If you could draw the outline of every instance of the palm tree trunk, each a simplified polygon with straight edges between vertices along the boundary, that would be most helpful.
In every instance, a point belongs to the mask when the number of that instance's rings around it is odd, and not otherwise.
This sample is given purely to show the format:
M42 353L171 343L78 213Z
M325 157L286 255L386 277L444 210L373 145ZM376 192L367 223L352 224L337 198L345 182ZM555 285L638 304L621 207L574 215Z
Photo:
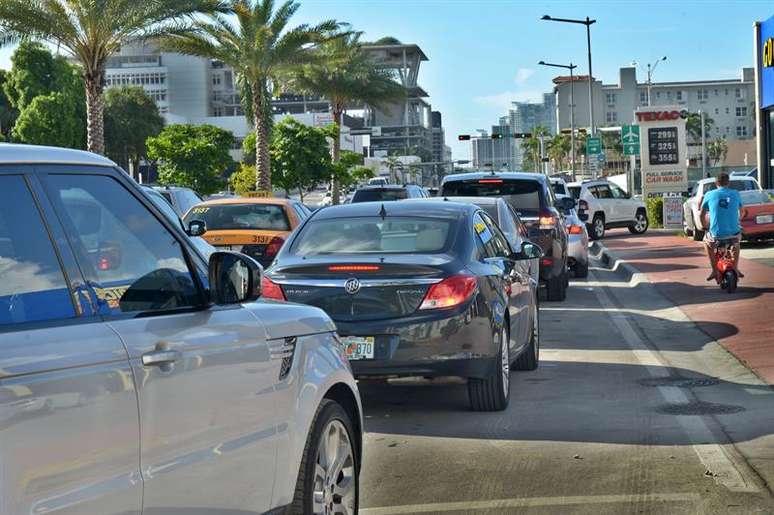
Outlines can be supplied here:
M338 102L333 102L333 117L336 128L335 136L332 143L331 150L331 159L334 164L339 162L340 158L340 140L341 126L343 111L343 105ZM331 184L332 196L332 204L337 206L340 202L340 188L338 179L333 175Z
M103 80L104 70L98 70L93 72L88 72L84 75L86 99L87 129L87 149L91 152L99 154L104 154L104 113Z
M253 89L253 97L252 101L253 105L254 126L256 137L256 189L260 191L272 191L271 183L270 166L268 132L268 121L263 107L264 95L265 91L261 84L257 84Z

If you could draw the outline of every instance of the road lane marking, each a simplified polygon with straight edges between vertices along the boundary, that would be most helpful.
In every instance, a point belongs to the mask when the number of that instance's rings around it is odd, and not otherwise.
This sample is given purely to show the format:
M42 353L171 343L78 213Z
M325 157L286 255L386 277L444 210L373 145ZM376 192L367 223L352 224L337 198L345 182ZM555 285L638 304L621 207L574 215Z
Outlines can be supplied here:
M702 416L676 416L689 439L696 443L691 446L702 463L713 475L716 482L735 492L759 492L759 488L753 483L746 480L721 445L714 443L698 443L715 441L716 439ZM672 368L659 353L651 350L639 336L625 315L617 311L617 307L603 287L593 290L601 306L609 311L610 318L636 357L652 377L662 376L661 368L668 369ZM659 386L657 388L662 397L670 404L686 404L692 400L681 389ZM596 275L591 271L590 276Z
M393 515L436 512L469 511L488 510L510 508L546 507L563 506L625 503L629 504L638 503L683 502L700 502L701 496L695 493L650 493L648 494L634 494L583 496L558 496L503 499L420 504L370 508L361 508L360 513L364 515Z

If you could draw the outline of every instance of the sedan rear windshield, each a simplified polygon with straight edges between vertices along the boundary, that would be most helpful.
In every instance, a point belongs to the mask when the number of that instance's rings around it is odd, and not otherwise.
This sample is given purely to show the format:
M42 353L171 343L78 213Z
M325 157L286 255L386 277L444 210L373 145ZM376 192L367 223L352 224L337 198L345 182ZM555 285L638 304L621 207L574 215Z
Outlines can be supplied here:
M186 224L193 220L200 220L206 223L207 230L263 230L290 231L290 225L288 219L282 206L269 204L221 204L219 205L201 205L193 208L183 217Z
M537 216L541 208L541 197L542 185L538 180L520 179L481 179L469 181L451 181L443 184L443 196L500 197L507 201L520 216Z
M392 201L406 199L407 197L407 191L404 189L397 189L393 188L389 189L383 189L376 188L372 189L363 189L356 191L352 199L352 203L368 202L375 201Z
M291 253L298 256L305 256L325 254L375 254L430 253L443 253L449 246L454 224L453 220L418 217L354 217L312 221L306 224L292 245Z
M760 204L770 204L774 203L774 200L772 200L772 196L767 192L762 190L755 190L751 191L745 191L740 193L741 202L743 206L755 205Z

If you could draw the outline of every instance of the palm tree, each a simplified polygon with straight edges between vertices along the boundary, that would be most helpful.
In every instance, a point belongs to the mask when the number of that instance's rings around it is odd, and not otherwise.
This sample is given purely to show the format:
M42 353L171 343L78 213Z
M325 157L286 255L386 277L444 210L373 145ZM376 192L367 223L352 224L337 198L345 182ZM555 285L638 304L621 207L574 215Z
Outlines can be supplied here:
M345 109L354 105L365 105L371 108L384 108L390 103L405 98L405 89L395 81L392 72L375 64L363 50L359 39L361 33L354 33L347 36L331 40L322 45L319 50L320 59L315 63L303 66L290 83L292 89L325 97L330 101L335 126L335 130L331 152L333 163L338 162L340 153L340 130ZM336 205L339 200L339 185L333 180L332 201Z
M535 127L531 132L531 136L522 142L522 149L524 153L524 157L523 168L528 168L532 165L534 172L539 173L541 169L540 142L540 136L543 136L544 140L544 152L545 150L545 137L551 134L546 127Z
M545 143L549 157L553 158L557 170L566 170L565 164L571 151L571 139L569 135L557 134Z
M0 0L0 42L7 43L29 38L45 40L69 52L81 65L85 85L87 122L87 149L96 153L104 154L104 103L103 96L105 68L108 58L119 49L122 43L138 39L160 36L173 29L182 34L189 26L193 14L223 11L223 7L219 0L28 0Z
M725 139L726 138L718 137L707 144L707 155L708 159L712 160L712 166L716 166L721 161L725 160L728 150L728 145Z
M246 115L254 127L256 139L256 188L266 191L271 190L270 160L269 154L270 108L271 97L279 91L282 83L300 66L314 62L320 57L315 47L333 38L343 36L338 32L344 25L334 20L328 20L315 25L303 24L293 28L287 28L290 21L300 6L295 0L288 0L275 9L275 0L227 0L229 8L236 15L234 21L214 12L209 18L195 22L195 32L188 31L172 32L161 41L164 48L186 54L219 60L233 68L238 77L242 93L251 95Z

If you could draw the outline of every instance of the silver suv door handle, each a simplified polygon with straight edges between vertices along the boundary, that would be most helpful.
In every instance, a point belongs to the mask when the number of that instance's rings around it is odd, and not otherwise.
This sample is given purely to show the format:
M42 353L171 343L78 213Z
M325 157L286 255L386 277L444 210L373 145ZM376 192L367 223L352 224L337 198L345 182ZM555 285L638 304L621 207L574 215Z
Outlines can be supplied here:
M173 363L181 358L181 354L180 351L167 349L165 350L156 350L145 353L141 356L143 365L146 366L159 366L168 365Z

